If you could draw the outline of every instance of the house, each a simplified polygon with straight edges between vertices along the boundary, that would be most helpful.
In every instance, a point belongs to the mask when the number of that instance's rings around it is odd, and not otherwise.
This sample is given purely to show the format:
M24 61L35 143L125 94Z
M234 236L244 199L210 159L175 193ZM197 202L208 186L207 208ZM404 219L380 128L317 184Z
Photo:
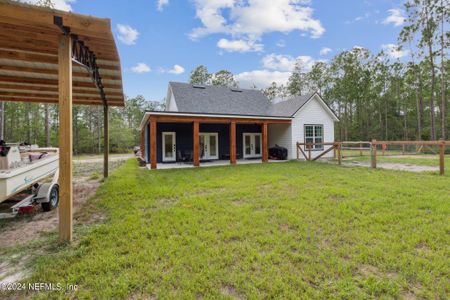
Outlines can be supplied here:
M260 159L264 162L268 161L268 148L278 145L288 149L288 159L295 159L297 155L296 142L334 142L334 123L339 120L317 92L273 104L263 93L257 90L212 86L197 85L175 82L170 82L168 87L165 111L147 111L140 125L142 157L153 168L157 168L157 163L168 163L180 161L191 161L198 167L201 161L220 160L228 160L235 165L238 159ZM317 144L313 151L319 151L324 148Z

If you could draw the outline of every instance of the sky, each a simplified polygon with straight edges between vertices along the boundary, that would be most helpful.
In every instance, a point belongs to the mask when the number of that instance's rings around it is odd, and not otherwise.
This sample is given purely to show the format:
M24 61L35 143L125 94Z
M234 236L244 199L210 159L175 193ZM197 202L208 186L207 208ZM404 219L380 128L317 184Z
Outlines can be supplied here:
M403 0L212 0L54 0L56 8L102 17L110 18L122 65L124 92L129 97L143 95L147 100L162 101L166 95L168 81L187 82L192 69L201 64L205 65L211 73L225 68L232 72L242 88L250 87L265 88L274 81L279 84L286 83L296 60L300 59L307 70L315 61L330 61L338 52L356 47L365 47L375 54L383 49L394 59L406 56L408 52L399 50L394 46L404 21ZM25 2L36 2L39 0L21 0Z

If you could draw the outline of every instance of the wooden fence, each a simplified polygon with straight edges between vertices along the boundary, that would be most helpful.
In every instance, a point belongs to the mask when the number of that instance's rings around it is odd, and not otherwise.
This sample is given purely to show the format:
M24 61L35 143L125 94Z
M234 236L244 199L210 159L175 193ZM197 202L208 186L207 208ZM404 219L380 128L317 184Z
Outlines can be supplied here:
M389 145L393 145L402 146L402 153L405 154L405 147L407 146L416 145L416 151L420 152L423 147L435 146L439 146L439 171L440 175L445 175L445 147L450 145L450 141L441 140L435 141L381 141L374 140L370 141L342 141L323 143L297 143L297 159L300 159L300 154L302 154L305 159L309 161L315 161L322 157L331 151L334 151L334 158L337 159L339 165L342 165L342 153L343 145L349 145L351 146L344 149L359 150L361 157L363 150L370 150L371 156L371 167L376 169L377 165L378 146L381 146L382 153L384 156L385 151ZM313 151L317 153L316 146L324 146L314 158L312 153ZM328 150L324 148L328 146ZM363 147L367 145L369 147Z

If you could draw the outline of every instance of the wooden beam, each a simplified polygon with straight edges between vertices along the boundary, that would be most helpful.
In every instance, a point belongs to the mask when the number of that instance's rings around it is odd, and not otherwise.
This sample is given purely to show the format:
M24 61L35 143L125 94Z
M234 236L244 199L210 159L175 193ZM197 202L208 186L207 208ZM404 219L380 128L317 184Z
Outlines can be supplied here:
M23 66L1 65L0 66L0 70L20 72L29 73L32 75L36 76L39 74L57 75L59 70L55 69L48 69L37 67ZM73 70L73 74L72 75L73 77L86 78L91 79L91 75L89 74L87 70L81 71L77 71ZM102 79L117 80L121 80L121 77L118 75L113 75L103 74L101 75Z
M42 98L38 98L16 97L12 97L2 96L1 99L2 101L17 102L22 102L43 103L47 103L56 104L60 102L56 99ZM100 100L91 100L77 99L73 99L73 104L84 105L101 105L103 102ZM124 106L124 103L119 101L107 101L108 105L111 106Z
M72 122L72 71L71 48L71 37L62 35L59 40L59 118L60 125L59 132L59 184L60 190L59 213L59 233L60 241L65 242L72 242L72 237L73 225L72 221L73 213L72 211L73 207L72 164L72 151L73 147Z
M20 51L21 49L0 49L0 58L6 59L23 61L28 62L42 63L57 64L58 62L58 56L56 55L48 54L39 52L27 51ZM102 69L109 70L113 70L120 71L120 66L115 65L114 60L102 60L98 59L97 62L98 66Z
M108 105L106 104L102 107L104 107L104 178L108 178L109 174L109 116Z
M199 142L199 123L198 121L194 121L193 124L193 163L195 167L199 167L200 165L200 161Z
M235 166L236 162L236 122L234 121L233 120L230 124L230 164Z
M156 169L157 167L157 123L155 119L150 119L150 124L149 122L150 130L150 159L151 169Z
M265 121L261 126L262 126L262 162L268 162L268 125Z
M263 123L272 124L291 124L291 119L268 119L263 117L259 118L238 118L230 116L231 117L216 117L210 116L212 117L204 116L173 116L157 115L153 115L152 117L163 123L171 122L190 123L196 122L205 123L225 123L229 124L231 121L235 121L238 125L239 123L244 124L259 124Z
M36 84L43 85L58 86L58 80L52 79L36 78L20 76L8 76L0 75L0 82L21 83ZM78 87L95 88L95 84L93 82L83 81L74 81L73 84L74 87ZM104 83L105 88L121 89L121 84L116 84L108 83Z
M104 19L78 14L69 13L40 7L21 4L13 2L1 2L0 4L0 19L3 20L8 18L9 19L8 23L13 23L9 20L17 20L17 25L33 26L33 25L51 29L54 28L53 16L56 14L63 18L63 24L71 28L75 33L84 34L95 37L111 37L110 23L109 19Z

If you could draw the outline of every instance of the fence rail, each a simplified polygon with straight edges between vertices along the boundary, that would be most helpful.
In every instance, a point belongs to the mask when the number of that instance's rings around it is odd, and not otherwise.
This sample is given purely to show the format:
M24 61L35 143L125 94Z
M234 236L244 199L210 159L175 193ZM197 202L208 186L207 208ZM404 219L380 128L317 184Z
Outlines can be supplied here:
M334 152L334 158L337 159L339 165L342 165L342 150L359 150L362 157L362 150L370 150L371 154L371 168L377 168L378 146L381 146L383 156L388 145L393 145L402 146L402 153L405 154L405 146L416 145L416 152L420 152L425 146L439 146L439 171L440 175L445 175L445 147L450 145L450 141L443 140L431 141L381 141L373 140L371 141L342 141L318 143L301 143L297 142L297 159L300 159L300 152L307 161L315 161L322 157L333 150ZM327 149L323 149L317 156L313 157L312 154L313 149L316 149L316 146L331 146ZM343 147L343 145L350 145L350 147Z

